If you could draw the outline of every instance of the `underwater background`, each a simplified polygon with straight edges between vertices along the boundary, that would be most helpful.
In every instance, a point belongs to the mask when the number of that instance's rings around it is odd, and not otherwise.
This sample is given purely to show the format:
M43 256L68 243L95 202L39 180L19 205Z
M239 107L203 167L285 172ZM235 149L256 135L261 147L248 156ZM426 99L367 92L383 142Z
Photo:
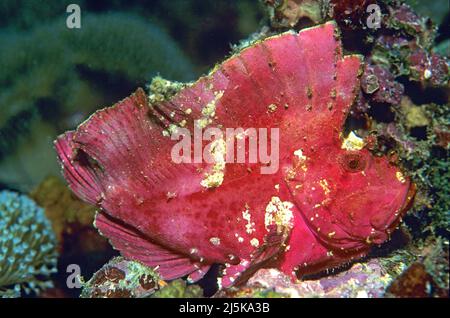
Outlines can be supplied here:
M448 158L450 129L448 58L450 54L449 1L406 1L407 7L399 1L240 0L236 1L215 0L193 1L184 0L126 1L77 1L81 14L81 28L68 28L66 7L75 2L62 0L35 1L29 0L2 0L0 4L0 296L11 297L186 297L357 297L448 297L448 264L450 204ZM352 109L347 125L364 136L376 130L378 150L400 162L418 187L414 205L390 241L374 249L369 256L332 274L323 273L309 277L304 282L293 284L273 271L260 272L243 286L228 290L219 290L215 280L219 269L214 267L202 281L192 285L181 279L171 282L163 282L152 269L122 258L98 232L93 225L96 208L81 201L68 188L62 176L53 143L57 136L76 127L96 111L123 99L140 86L154 93L160 77L171 81L190 82L209 71L216 64L256 40L291 29L299 30L334 18L342 29L344 50L362 54L368 58L362 81L362 92ZM375 31L364 27L367 4L378 2L384 15L383 26ZM78 269L85 280L81 283L73 275Z

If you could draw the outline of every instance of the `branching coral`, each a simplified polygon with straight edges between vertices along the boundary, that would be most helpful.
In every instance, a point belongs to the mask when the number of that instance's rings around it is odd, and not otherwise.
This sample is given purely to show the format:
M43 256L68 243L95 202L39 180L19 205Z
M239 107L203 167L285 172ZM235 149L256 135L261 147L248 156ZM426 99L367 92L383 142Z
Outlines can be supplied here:
M55 248L55 237L52 231L50 223L46 218L43 209L38 206L30 199L23 195L8 191L2 191L0 197L0 296L20 296L22 290L27 294L33 292L37 293L41 290L52 286L52 284L48 279L50 275L56 271L56 262L57 254Z
M50 139L60 130L75 126L81 118L99 107L125 95L135 85L143 84L158 71L167 78L174 80L190 80L194 71L190 63L172 39L159 27L131 14L108 13L99 15L83 14L81 29L68 29L63 18L38 26L31 31L15 32L0 32L0 40L2 47L0 54L0 84L2 88L0 95L0 165L0 180L21 190L29 190L50 173L57 174L58 168L56 162L46 155L53 154ZM34 158L19 165L21 157ZM10 157L9 162L4 161L6 154Z
M86 89L80 69L87 69L92 72L102 72L112 75L119 75L132 82L141 83L149 78L148 72L159 70L166 78L178 80L189 80L193 72L191 66L173 41L159 28L136 16L116 13L83 16L82 29L75 30L67 29L64 20L58 20L40 27L29 33L2 33L0 37L4 48L0 54L0 63L2 70L0 82L5 87L0 97L0 104L10 105L2 108L0 113L5 120L11 112L16 114L18 110L32 106L36 100L47 97L54 99L73 110L79 108L81 104L76 96Z

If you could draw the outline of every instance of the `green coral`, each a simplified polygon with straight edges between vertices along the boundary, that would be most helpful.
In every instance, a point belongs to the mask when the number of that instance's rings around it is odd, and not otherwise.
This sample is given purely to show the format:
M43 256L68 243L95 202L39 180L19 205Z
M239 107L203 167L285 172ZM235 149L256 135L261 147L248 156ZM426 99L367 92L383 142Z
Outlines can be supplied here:
M192 79L194 72L191 64L173 40L159 27L136 15L119 13L95 14L83 13L81 29L67 29L64 19L59 18L29 30L21 31L3 29L0 33L0 41L2 45L0 52L0 85L2 89L0 93L0 180L19 189L28 191L49 174L58 174L59 170L50 141L61 131L73 128L82 118L103 105L108 105L125 96L136 86L143 85L158 71L166 78L183 81ZM28 157L35 159L24 161L19 159ZM26 146L28 154L21 153ZM39 134L35 140L31 138L34 134ZM10 155L10 160L6 162L5 156ZM16 127L16 122L20 122L20 127Z
M414 147L409 150L402 150L401 155L408 170L419 187L419 199L413 210L421 221L429 224L428 229L435 233L449 232L450 228L450 194L449 181L450 177L448 156L449 158L449 151L448 147L436 147L439 138L436 134L436 129L443 129L448 134L448 129L450 126L450 108L446 105L427 104L422 106L427 117L431 119L431 124L427 126L427 140L418 141L411 137L404 136L414 143Z
M428 246L428 250L424 258L423 263L427 271L433 278L439 287L448 290L449 288L449 276L448 249L449 243L448 239L440 237L434 238L429 238L425 245Z
M279 293L275 291L271 290L262 290L260 291L255 291L253 295L251 296L254 298L287 298L288 296L287 294Z
M142 277L150 277L153 281L157 282L160 280L159 275L153 268L144 265L136 261L129 261L127 264L127 273L126 280L120 282L119 287L134 289L141 287L139 282Z
M177 279L169 283L169 284L152 295L152 298L199 298L203 297L203 292L201 288L197 285L187 285L185 281L181 279Z
M448 40L443 41L437 45L433 48L434 52L435 52L443 56L446 56L448 59L450 56L450 39L446 39Z
M158 274L153 268L144 265L136 261L125 259L122 257L116 257L112 259L99 270L93 276L88 282L82 282L83 288L81 295L84 298L137 298L149 297L158 289L162 283Z
M149 99L150 103L159 103L168 100L181 90L187 84L179 82L173 82L165 79L160 76L155 76L152 80L148 86L149 94Z
M395 77L406 76L412 81L418 81L434 87L446 87L449 79L448 68L448 60L434 52L433 47L435 41L437 28L433 24L429 18L417 15L410 7L405 4L400 5L398 1L385 1L392 6L388 6L389 15L385 16L386 33L381 35L377 40L371 40L374 44L370 57L372 62L388 69Z
M56 272L57 253L55 247L56 239L49 222L44 213L43 209L36 205L34 201L23 195L8 191L2 191L0 194L0 296L7 297L19 297L22 291L26 294L33 292L37 293L45 288L52 287L52 282L48 279L51 274Z
M417 240L408 244L405 248L394 251L388 255L379 259L385 270L393 277L398 277L410 268L413 264L422 264L427 272L432 278L438 289L448 290L449 286L448 242L448 240L438 236L433 236L431 235L424 239ZM436 294L439 290L430 290L430 294ZM421 280L417 277L419 282Z
M448 14L448 10L445 10L446 7L448 9L448 0L436 0L432 1L416 0L402 0L409 5L418 13L424 16L431 17L435 23L440 24L445 17L446 14Z
M449 182L450 178L449 163L448 159L432 158L429 164L429 177L433 190L433 203L430 212L433 222L435 228L449 230L450 210L450 191Z

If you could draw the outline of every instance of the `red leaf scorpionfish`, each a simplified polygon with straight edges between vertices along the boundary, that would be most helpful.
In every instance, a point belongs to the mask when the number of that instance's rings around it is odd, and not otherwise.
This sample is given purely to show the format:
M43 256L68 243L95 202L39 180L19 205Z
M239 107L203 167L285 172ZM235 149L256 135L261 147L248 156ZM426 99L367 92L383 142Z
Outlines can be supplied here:
M414 183L384 157L374 156L365 146L365 141L352 133L343 137L344 122L359 89L359 77L362 61L360 55L343 56L335 22L328 23L297 32L288 32L262 40L235 54L194 83L188 84L169 100L152 103L142 89L113 106L98 111L76 129L59 137L55 144L65 177L74 193L85 201L98 206L95 226L123 256L157 268L162 278L168 280L186 276L194 282L202 278L213 263L225 264L219 282L226 288L241 281L261 267L274 267L295 278L335 267L367 254L371 246L386 241L410 206L415 192ZM180 143L170 135L182 129L195 134L195 129L215 127L215 133L231 128L241 128L231 141L245 140L252 127L277 129L277 145L270 150L278 151L277 166L271 173L262 173L272 162L257 161L238 163L224 159L229 142L213 134L209 136L210 144L188 145L188 151L210 152L213 161L173 161L173 151Z

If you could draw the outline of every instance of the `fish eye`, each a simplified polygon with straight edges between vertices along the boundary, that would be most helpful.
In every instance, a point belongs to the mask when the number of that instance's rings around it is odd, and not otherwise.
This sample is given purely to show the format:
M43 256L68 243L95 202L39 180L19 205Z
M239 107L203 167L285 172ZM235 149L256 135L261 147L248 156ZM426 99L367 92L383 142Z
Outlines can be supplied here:
M364 170L366 164L365 160L362 155L361 155L357 153L345 153L341 158L340 163L341 165L346 171L351 172L358 172Z

